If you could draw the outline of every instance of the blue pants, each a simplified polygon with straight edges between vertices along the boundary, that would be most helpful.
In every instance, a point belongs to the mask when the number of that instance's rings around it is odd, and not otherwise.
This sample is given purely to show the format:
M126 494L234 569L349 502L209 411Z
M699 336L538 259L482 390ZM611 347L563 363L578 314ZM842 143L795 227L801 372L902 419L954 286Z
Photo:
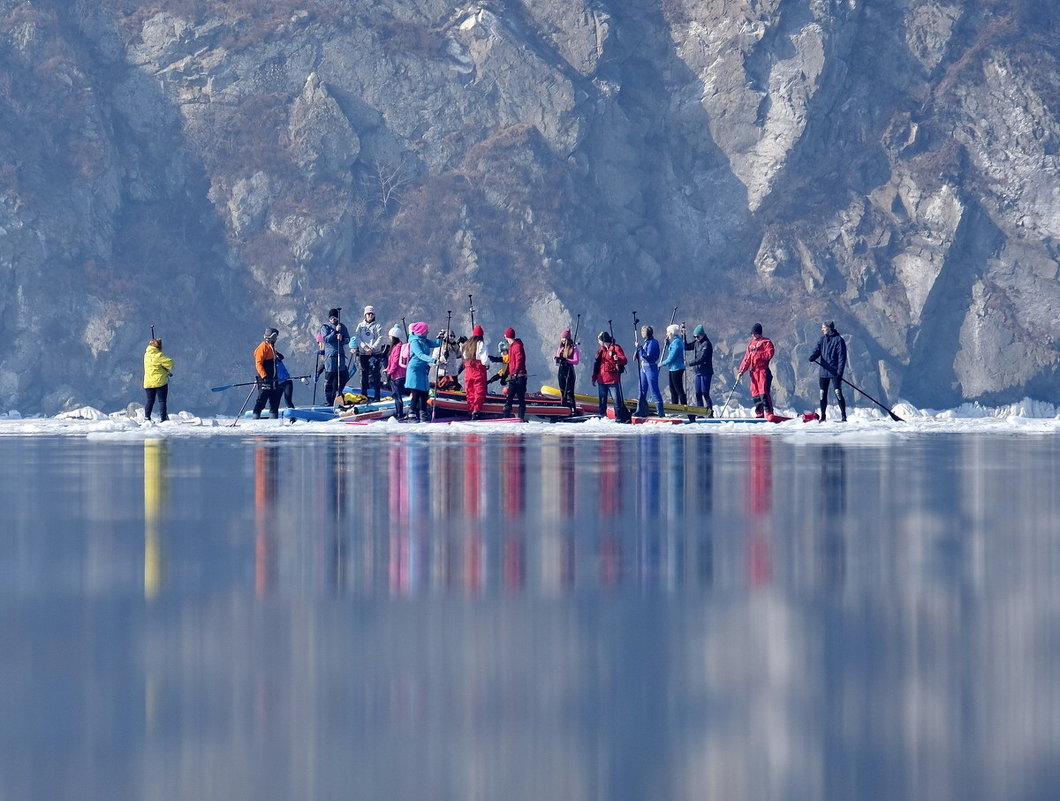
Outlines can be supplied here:
M624 401L621 383L611 385L602 383L597 383L599 402L599 412L601 416L606 416L607 403L609 395L613 393L615 410L615 420L623 419L628 416Z
M647 401L649 396L651 401L656 403L658 416L665 416L661 391L659 385L659 371L657 366L647 365L642 365L640 373L640 381L638 403L634 415L638 417L645 417L648 413Z
M710 396L710 387L712 376L711 374L696 374L694 377L694 389L697 405L707 408L712 408L712 402Z

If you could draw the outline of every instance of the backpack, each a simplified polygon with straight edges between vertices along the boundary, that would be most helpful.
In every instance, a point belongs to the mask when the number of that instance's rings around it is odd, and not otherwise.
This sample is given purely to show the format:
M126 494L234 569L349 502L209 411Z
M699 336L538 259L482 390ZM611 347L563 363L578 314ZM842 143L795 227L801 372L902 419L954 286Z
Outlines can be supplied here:
M399 347L398 358L398 366L401 368L407 368L411 357L411 347L409 342L402 342Z

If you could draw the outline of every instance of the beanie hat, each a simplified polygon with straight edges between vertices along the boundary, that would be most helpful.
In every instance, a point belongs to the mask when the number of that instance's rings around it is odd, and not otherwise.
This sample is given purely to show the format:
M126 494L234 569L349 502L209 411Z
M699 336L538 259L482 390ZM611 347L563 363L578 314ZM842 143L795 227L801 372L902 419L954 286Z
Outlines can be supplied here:
M340 312L341 312L341 308L332 308L328 310L327 316L330 320L331 317L338 317Z
M705 331L704 327L700 324L695 327L693 331L693 336L704 335L705 337Z
M515 337L515 330L510 327L505 330L504 334L505 338L509 338L514 339Z
M374 306L370 305L368 305L364 307L364 314L375 313Z
M762 325L756 322L752 327L751 331L752 335L762 336L763 331Z
M608 331L602 331L598 337L599 341L606 344L609 344L613 341L611 336Z
M563 331L561 335L562 340L563 339L571 339L571 332L569 328Z
M835 331L835 322L830 320L824 322L823 325L830 331Z
M429 328L427 323L421 321L419 322L413 323L410 327L411 332L418 335L424 335L428 332Z
M401 340L403 339L403 332L402 328L398 325L394 325L388 333L389 336L396 339Z
M480 337L480 338L484 337L484 331L481 325L475 325L472 332L472 337Z

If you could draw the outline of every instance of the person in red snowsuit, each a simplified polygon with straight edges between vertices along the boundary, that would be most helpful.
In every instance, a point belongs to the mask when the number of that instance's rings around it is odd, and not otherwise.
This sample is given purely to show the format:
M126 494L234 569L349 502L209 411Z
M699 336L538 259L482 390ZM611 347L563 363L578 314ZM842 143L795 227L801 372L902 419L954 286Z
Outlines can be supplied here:
M484 331L480 325L476 325L473 330L472 335L462 346L462 354L464 369L466 398L471 419L479 419L486 395L488 367L490 362L484 340Z
M772 373L769 368L769 364L775 353L773 342L763 336L763 328L759 322L752 327L752 337L748 344L738 372L738 379L746 372L750 373L752 401L755 405L756 417L763 417L774 412L771 396Z

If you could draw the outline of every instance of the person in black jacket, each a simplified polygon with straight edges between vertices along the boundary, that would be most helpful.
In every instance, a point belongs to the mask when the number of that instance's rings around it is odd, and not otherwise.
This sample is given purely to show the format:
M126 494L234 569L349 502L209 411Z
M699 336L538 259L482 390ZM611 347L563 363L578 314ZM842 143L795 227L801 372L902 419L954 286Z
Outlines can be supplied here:
M708 417L713 417L713 409L710 394L710 387L713 375L713 346L702 325L698 325L694 328L692 341L685 344L685 351L693 351L692 358L686 361L687 365L694 369L694 391L697 405L708 409Z
M840 410L842 423L847 421L845 398L842 389L843 376L847 362L847 351L845 342L836 330L834 321L825 321L821 327L822 335L808 361L818 362L820 366L819 378L820 394L820 421L825 421L828 402L828 390L830 383L834 390Z

